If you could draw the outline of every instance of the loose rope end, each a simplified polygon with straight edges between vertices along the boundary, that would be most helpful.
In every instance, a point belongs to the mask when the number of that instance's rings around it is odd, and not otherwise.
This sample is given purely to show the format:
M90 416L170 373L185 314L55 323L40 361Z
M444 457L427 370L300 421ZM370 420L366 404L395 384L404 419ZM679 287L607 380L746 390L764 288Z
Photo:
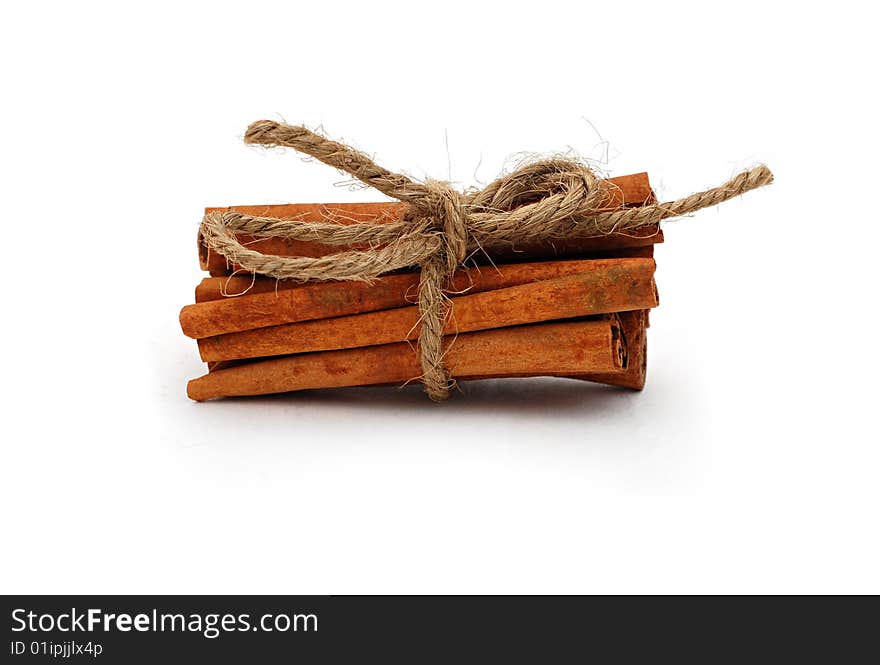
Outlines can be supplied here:
M774 176L770 169L765 164L761 164L747 172L747 179L752 186L748 189L753 189L774 183Z
M247 129L244 136L244 142L247 144L258 144L269 145L273 144L277 141L272 135L283 127L279 122L268 120L259 120L250 124Z

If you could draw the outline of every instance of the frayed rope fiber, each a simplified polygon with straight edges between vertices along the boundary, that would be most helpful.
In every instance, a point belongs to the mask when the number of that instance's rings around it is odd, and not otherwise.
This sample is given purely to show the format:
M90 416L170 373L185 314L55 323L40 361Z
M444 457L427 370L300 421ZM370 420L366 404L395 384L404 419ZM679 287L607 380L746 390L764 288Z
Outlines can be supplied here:
M608 211L614 185L598 177L584 162L568 159L547 159L526 164L477 191L460 193L447 182L429 180L420 183L381 167L362 152L301 127L261 119L247 127L245 143L289 147L336 168L408 206L404 215L396 222L344 224L251 216L231 211L206 214L200 230L207 246L248 271L281 279L302 281L355 280L368 281L390 271L419 264L421 272L418 300L422 324L419 341L423 385L431 400L445 400L455 383L443 365L442 332L447 309L442 285L472 252L531 241L597 236L630 230L712 206L772 182L774 177L765 165L741 173L722 185L672 202ZM235 233L316 242L329 245L363 245L372 249L344 251L320 258L272 256L249 249L236 239Z

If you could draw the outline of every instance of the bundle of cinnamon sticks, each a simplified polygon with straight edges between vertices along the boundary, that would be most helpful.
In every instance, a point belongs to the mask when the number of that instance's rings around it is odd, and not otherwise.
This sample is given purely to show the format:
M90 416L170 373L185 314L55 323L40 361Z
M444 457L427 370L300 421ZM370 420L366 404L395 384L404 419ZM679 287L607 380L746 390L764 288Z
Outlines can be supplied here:
M473 256L447 283L448 309L443 329L444 363L456 380L505 377L560 376L640 390L645 383L647 311L658 304L654 273L653 246L664 239L658 224L626 232L554 242L536 242ZM210 274L195 289L195 303L182 308L180 321L184 334L197 340L201 359L207 363L208 373L189 382L187 395L199 401L228 396L258 395L321 388L405 383L421 376L416 344L421 323L416 300L419 270L396 271L369 282L296 283L248 274L211 250L199 239L200 266ZM224 208L252 215L353 224L399 220L406 207L399 202L367 204L299 204ZM280 256L322 257L340 251L338 247L281 238L256 238L240 235L236 238L253 251ZM646 173L609 179L614 198L609 209L628 208L656 202Z

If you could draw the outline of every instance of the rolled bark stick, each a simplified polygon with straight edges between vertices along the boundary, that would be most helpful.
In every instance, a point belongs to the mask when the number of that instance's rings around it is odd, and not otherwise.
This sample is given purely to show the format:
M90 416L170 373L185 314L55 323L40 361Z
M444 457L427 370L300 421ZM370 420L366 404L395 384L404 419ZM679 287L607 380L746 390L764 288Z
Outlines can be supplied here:
M199 303L261 293L267 293L301 287L301 283L283 280L251 274L252 275L230 275L206 277L195 287L195 302ZM616 250L600 251L581 254L577 258L583 260L605 258L653 258L653 244L643 247L620 248ZM662 242L662 232L660 238L657 242Z
M532 376L614 372L622 370L625 346L616 318L522 326L459 335L448 347L445 362L453 376L463 379L487 376ZM287 356L220 369L188 382L188 397L198 401L228 396L249 396L321 388L396 383L403 383L419 376L421 369L416 349L406 342L379 346Z
M451 300L443 332L447 335L546 321L649 308L657 305L657 296L653 278L655 266L653 259L621 259L610 262L601 262L599 266L577 274L457 297ZM199 339L199 350L204 361L230 360L371 346L418 339L420 330L419 307L411 306L368 313L275 326Z
M198 303L186 306L180 311L180 322L184 334L195 339L302 321L329 318L406 306L415 303L419 280L418 272L387 275L377 279L370 284L359 282L329 282L299 285L272 291ZM632 259L597 259L578 261L558 261L504 265L496 267L470 268L457 271L447 288L447 293L473 293L596 270Z
M206 208L205 213L230 210L252 215L311 221L330 221L347 224L398 220L405 209L405 205L399 202L377 203L299 204L236 206L221 208ZM550 242L525 243L516 246L493 248L491 253L493 261L547 258L646 246L663 241L658 224L625 233L615 233L597 237ZM296 240L277 238L259 238L238 233L238 240L257 252L285 256L320 257L339 252L346 248ZM605 207L609 210L640 205L655 200L646 172L608 179L615 187L610 190L611 198ZM228 265L226 258L210 250L199 237L199 257L201 267L213 276L227 275L241 269L239 265Z

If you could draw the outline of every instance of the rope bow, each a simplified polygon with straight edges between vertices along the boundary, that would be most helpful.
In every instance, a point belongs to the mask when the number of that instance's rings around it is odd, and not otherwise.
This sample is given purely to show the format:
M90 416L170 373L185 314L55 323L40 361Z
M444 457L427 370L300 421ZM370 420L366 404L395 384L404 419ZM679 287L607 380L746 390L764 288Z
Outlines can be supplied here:
M345 225L331 221L315 222L252 216L232 211L207 213L200 226L205 245L247 270L271 277L301 281L352 280L368 281L392 270L419 265L421 270L418 298L422 324L419 340L423 384L429 396L437 401L447 398L454 382L443 365L442 333L447 310L443 288L445 282L472 252L525 242L596 236L630 230L714 205L772 182L772 172L764 165L742 173L720 186L676 201L608 211L615 186L597 176L585 163L567 159L550 159L533 162L495 180L482 190L462 193L441 181L417 182L379 166L364 153L300 127L262 120L248 126L245 143L289 147L345 172L386 195L408 205L399 220ZM344 251L318 258L273 256L251 250L237 241L235 233L316 242L329 245L360 245L371 249Z

